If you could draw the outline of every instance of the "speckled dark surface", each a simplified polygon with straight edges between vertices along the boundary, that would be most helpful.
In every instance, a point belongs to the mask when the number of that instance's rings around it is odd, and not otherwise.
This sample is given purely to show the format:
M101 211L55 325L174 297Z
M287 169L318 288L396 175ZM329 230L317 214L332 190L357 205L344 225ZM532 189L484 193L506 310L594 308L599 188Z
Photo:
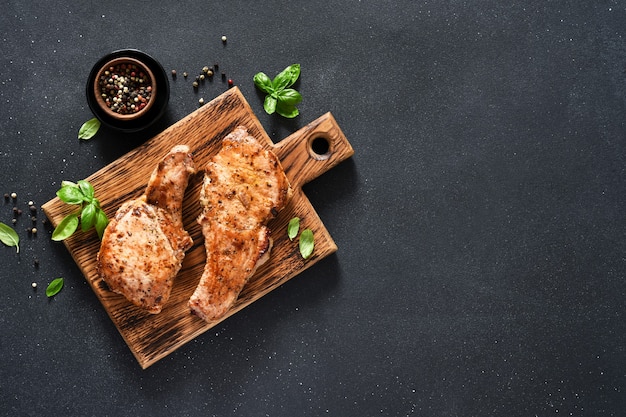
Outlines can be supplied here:
M149 368L142 371L63 245L50 240L51 231L39 222L35 239L24 231L31 221L23 214L16 226L22 240L20 254L1 244L0 358L0 416L375 416L622 416L626 407L626 157L626 5L616 1L492 1L204 2L200 1L62 2L7 2L0 17L0 191L18 193L17 206L26 211L29 199L39 206L54 196L62 180L81 180L197 108L200 96L209 101L227 88L219 80L195 93L181 75L217 62L241 90L275 142L330 110L355 149L355 156L304 188L340 249L337 253ZM148 132L130 135L103 129L91 141L78 141L77 130L91 115L85 99L85 82L94 61L119 48L137 48L155 57L168 70L177 69L166 116ZM294 61L302 64L300 117L289 122L263 113L261 97L251 79L258 70L274 74ZM65 289L49 301L44 288L55 277L65 277ZM11 224L13 202L0 203L0 221Z

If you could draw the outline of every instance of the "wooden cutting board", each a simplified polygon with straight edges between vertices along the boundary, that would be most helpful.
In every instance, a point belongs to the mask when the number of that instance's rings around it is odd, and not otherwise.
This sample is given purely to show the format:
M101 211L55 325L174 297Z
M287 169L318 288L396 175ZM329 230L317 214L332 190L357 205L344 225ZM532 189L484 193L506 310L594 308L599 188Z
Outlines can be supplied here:
M123 202L143 194L152 170L175 144L189 144L198 171L191 179L186 194L183 208L185 228L194 240L193 246L187 253L181 270L176 278L170 299L160 314L153 315L144 312L130 303L122 296L109 291L96 272L96 259L100 242L93 230L87 233L78 231L64 243L139 363L144 369L253 302L337 250L335 243L302 190L302 186L354 154L353 149L330 113L325 114L275 145L271 141L238 88L234 87L140 146L87 178L93 186L105 212L111 219ZM201 211L198 200L206 163L221 147L221 140L238 125L246 126L249 133L272 149L281 161L294 191L288 206L269 224L274 242L270 260L258 269L241 293L237 302L225 317L216 322L206 323L190 313L187 302L198 283L204 267L206 257L201 229L196 220ZM291 242L287 236L287 224L295 215L301 219L301 229L312 228L315 238L315 251L306 261L300 256L297 239ZM55 227L68 213L77 211L77 206L69 206L55 197L41 207Z

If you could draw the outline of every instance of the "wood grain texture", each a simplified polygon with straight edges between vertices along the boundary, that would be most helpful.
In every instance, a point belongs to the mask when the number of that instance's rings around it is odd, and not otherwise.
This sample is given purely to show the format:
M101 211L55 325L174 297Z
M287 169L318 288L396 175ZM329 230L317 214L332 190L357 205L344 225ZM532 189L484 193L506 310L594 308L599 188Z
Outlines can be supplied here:
M335 243L302 190L302 186L353 155L353 149L330 113L325 114L275 145L271 141L240 91L234 87L145 143L87 178L92 184L105 212L111 218L122 203L143 193L153 168L176 144L187 144L191 149L198 171L191 179L185 197L183 212L184 226L195 242L187 253L181 270L176 278L170 299L160 314L152 315L134 306L122 296L109 291L96 272L96 258L100 242L93 231L86 234L77 232L64 243L139 363L144 369L253 302L337 250ZM274 242L269 262L260 267L242 291L236 303L226 316L216 322L206 323L190 313L187 302L198 283L204 267L206 257L201 229L196 220L202 211L198 200L206 163L221 147L221 140L239 125L245 126L249 133L273 150L281 161L294 191L293 196L285 209L269 224ZM301 228L311 228L315 236L315 250L311 258L304 260L300 256L297 241L289 241L286 232L287 224L293 216L301 217ZM63 217L76 209L54 198L41 207L55 228ZM329 151L322 154L314 152L312 143L316 140L326 141Z

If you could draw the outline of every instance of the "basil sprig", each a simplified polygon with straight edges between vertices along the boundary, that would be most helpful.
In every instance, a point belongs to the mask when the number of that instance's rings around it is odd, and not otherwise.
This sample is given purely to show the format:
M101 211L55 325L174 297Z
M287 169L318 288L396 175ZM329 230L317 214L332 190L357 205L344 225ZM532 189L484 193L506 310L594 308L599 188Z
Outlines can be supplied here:
M19 253L19 237L14 229L9 226L5 224L0 222L0 241L6 245L11 247L15 245L17 253Z
M272 81L265 73L261 72L257 73L253 79L255 84L259 89L267 94L264 100L264 110L269 114L276 112L280 115L287 118L294 118L300 113L296 107L302 100L301 93L290 87L298 80L300 73L300 64L292 64L279 73Z
M95 191L92 185L86 180L80 180L76 183L68 181L63 181L61 188L56 192L60 200L68 204L81 205L80 211L67 215L57 226L52 234L52 240L57 241L63 240L71 236L77 230L79 223L83 232L87 231L94 226L101 240L105 229L109 221L104 211L101 209L99 200L95 196Z

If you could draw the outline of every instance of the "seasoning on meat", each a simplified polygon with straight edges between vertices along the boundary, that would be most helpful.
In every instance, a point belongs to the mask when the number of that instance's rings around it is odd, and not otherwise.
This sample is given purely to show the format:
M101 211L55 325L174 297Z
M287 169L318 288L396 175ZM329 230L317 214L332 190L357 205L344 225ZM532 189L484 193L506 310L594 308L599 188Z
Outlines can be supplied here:
M122 294L134 304L145 309L151 313L159 313L169 298L174 279L181 267L185 253L192 245L192 239L183 227L182 216L183 197L191 174L196 171L188 145L177 145L170 152L157 166L150 177L145 194L136 199L125 202L118 210L115 216L105 230L98 255L97 269L100 276L112 291Z
M207 259L200 282L188 303L192 312L207 322L218 320L226 314L236 301L243 287L259 266L269 259L272 242L267 224L286 205L291 193L290 186L279 161L275 154L265 148L242 127L238 127L224 139L221 149L206 166L205 175L200 200L203 211L198 219L204 236Z

